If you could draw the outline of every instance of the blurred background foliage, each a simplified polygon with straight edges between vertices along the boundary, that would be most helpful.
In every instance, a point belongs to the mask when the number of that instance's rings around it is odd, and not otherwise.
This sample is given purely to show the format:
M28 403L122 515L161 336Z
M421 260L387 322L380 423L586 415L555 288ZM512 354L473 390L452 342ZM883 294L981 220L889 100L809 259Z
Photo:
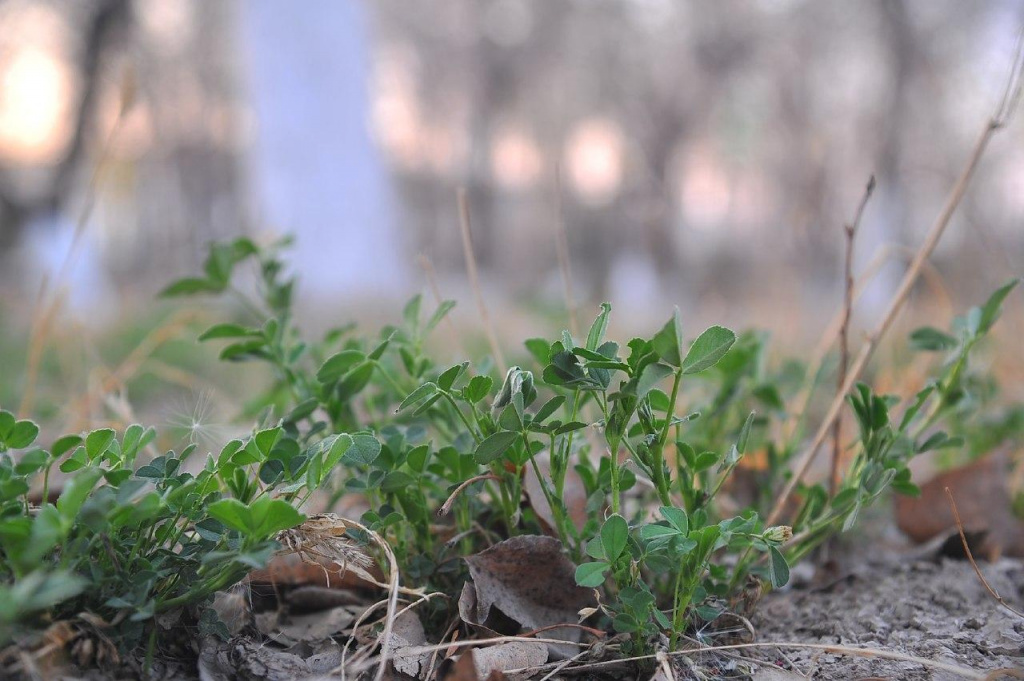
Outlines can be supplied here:
M937 213L981 125L1001 94L1024 9L1020 0L728 1L708 3L661 0L447 0L443 2L320 0L297 6L284 0L2 0L0 18L0 404L21 406L71 429L146 415L190 438L209 435L239 411L255 375L224 374L193 342L209 311L182 313L152 297L168 280L199 269L209 241L245 234L263 240L292 233L304 323L319 330L353 319L370 326L398 317L402 300L429 288L424 263L444 296L460 300L454 322L484 349L466 277L455 195L465 187L485 295L510 353L525 338L568 324L556 238L565 228L575 302L587 320L602 299L615 305L614 323L636 334L651 331L675 304L692 330L713 323L766 328L790 356L812 349L842 301L843 232L872 173L879 183L857 235L855 272L874 272L855 311L855 334L877 319L910 255ZM916 369L902 341L923 319L939 327L1024 268L1024 127L1018 119L991 149L881 361L895 369L877 377L881 390L913 386ZM1024 327L1024 304L1011 298L989 359L1001 375L1002 399L1024 399L1024 365L1017 350ZM463 345L448 342L443 351L460 357Z

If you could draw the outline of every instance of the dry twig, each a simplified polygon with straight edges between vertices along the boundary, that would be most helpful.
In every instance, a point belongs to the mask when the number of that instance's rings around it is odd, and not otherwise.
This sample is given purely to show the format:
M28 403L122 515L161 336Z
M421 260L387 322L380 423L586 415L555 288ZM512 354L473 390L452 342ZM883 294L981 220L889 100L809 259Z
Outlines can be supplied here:
M963 547L966 555L971 565L982 584L988 592L999 604L1018 617L1024 618L1024 614L1011 606L1001 597L987 581L983 575L973 556L967 541L963 525L955 502L949 486L944 488L949 501Z
M500 478L493 474L483 474L468 479L461 483L451 494L437 512L438 516L446 516L450 511L452 506L459 495L465 488L474 483L487 480L494 480L500 482Z
M852 223L845 224L844 297L841 322L839 332L840 356L837 378L837 391L841 390L845 382L849 360L849 329L852 315L853 301L855 283L852 268L855 236L864 211L875 187L875 178L873 174L869 180ZM842 450L842 419L837 417L833 429L833 448L830 475L830 494L834 496L839 485L839 473Z
M1024 53L1018 40L1017 50L1005 94L994 115L985 123L965 166L950 192L940 213L909 266L881 321L867 338L852 365L844 383L829 408L813 439L798 462L792 476L777 498L774 506L766 521L766 525L772 525L778 520L792 492L802 480L820 447L841 411L845 398L861 375L882 338L892 325L907 299L922 270L924 264L934 250L962 199L985 151L994 134L1005 126L1015 108L1021 93L1022 65Z

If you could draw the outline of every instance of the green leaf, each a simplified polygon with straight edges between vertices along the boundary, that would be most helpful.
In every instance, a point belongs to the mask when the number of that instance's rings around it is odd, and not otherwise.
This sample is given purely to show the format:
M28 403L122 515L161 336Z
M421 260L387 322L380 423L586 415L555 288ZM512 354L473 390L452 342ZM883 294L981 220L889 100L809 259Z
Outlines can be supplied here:
M223 291L226 286L204 278L196 278L193 277L180 279L170 285L160 292L159 297L171 297L184 296L205 293L219 293Z
M102 476L102 470L98 468L86 468L72 476L65 485L56 504L62 518L68 523L72 522L98 481Z
M738 440L736 447L739 454L744 454L748 443L751 429L755 416L755 412L752 411L748 416L741 428Z
M1021 279L1014 279L1001 287L993 293L982 307L977 333L981 335L987 332L999 318L1001 311L1002 303L1011 291L1020 283Z
M322 384L332 383L338 380L353 366L365 360L365 354L357 350L345 350L334 355L327 360L320 368L317 373L317 380Z
M392 471L386 475L381 484L381 490L387 493L392 493L397 492L409 486L415 485L415 479L408 473L401 471Z
M354 444L354 440L349 434L340 434L330 441L330 445L324 460L324 471L329 473L342 458L348 450Z
M468 384L463 390L463 397L469 402L474 404L479 402L488 396L493 386L493 378L483 375L479 375L473 377Z
M665 539L671 537L675 537L680 535L679 531L675 528L662 525L652 524L643 526L640 530L640 534L642 538L649 541Z
M292 505L283 500L263 497L252 503L250 507L251 521L254 527L252 534L262 537L273 537L277 532L297 526L305 520L305 516L297 511Z
M363 390L369 383L376 365L375 361L369 360L358 365L343 376L339 384L339 389L343 395L349 396L357 394Z
M603 339L607 329L611 308L609 303L605 302L600 305L601 310L591 327L586 342L586 349L593 351L597 349Z
M534 417L533 423L540 424L549 417L563 405L566 400L566 397L562 395L558 395L547 401L538 411Z
M543 366L549 362L550 356L550 345L548 341L542 338L533 338L525 340L524 344L526 348L537 362Z
M559 435L586 428L588 424L581 422L571 422L562 425L555 429L554 434Z
M402 314L405 325L415 333L418 331L421 306L422 300L422 296L417 294L410 299L403 308Z
M520 437L519 433L508 431L500 431L482 441L476 448L474 452L474 459L480 464L489 464L503 455L513 444Z
M578 566L575 572L575 581L580 587L596 588L602 585L605 580L604 574L610 567L608 563L602 562L588 562Z
M230 529L243 533L248 533L250 527L248 507L236 499L230 498L217 501L208 506L207 511L209 515Z
M371 351L367 357L370 360L379 360L383 355L395 334L393 331L377 345L373 351Z
M58 458L75 447L79 446L84 441L79 435L67 435L56 440L51 448L51 453L54 459Z
M467 368L469 363L464 361L462 364L453 366L442 373L437 380L437 386L443 391L449 391L455 382Z
M662 360L675 367L681 366L682 348L682 329L679 309L676 308L672 318L665 325L651 340L652 348Z
M0 410L0 441L5 442L16 422L16 418L11 412L4 410Z
M40 449L35 449L26 453L20 458L15 465L15 472L19 475L29 475L43 468L46 464L49 458L46 452Z
M663 380L675 372L670 366L660 363L652 363L644 367L637 381L636 390L636 394L638 398L642 398Z
M923 327L915 330L910 334L910 343L912 348L925 351L944 351L956 348L959 344L956 338L939 330L932 327Z
M715 465L720 459L719 455L715 452L710 451L706 451L695 456L694 462L692 467L694 472L700 472L708 469Z
M659 510L663 517L680 533L685 536L689 534L689 520L685 510L678 508L662 506Z
M380 454L382 446L379 440L372 435L363 433L351 436L352 444L346 451L343 458L346 462L367 465L372 464Z
M419 386L408 395L400 404L397 411L401 411L412 405L417 403L436 393L438 386L432 382L428 382Z
M22 449L32 444L38 435L39 429L35 423L29 420L20 420L15 423L6 439L7 446L13 449Z
M221 323L210 327L198 337L198 341L203 341L216 339L233 338L260 337L261 333L257 330L248 328L237 324L229 323Z
M99 429L88 434L85 441L86 452L89 460L94 460L105 452L115 437L115 432L111 429Z
M684 374L695 374L712 367L722 359L735 342L736 336L734 332L721 326L712 326L703 332L692 344L682 364Z
M790 570L785 558L782 554L775 546L769 545L770 581L774 589L778 589L788 583L790 576Z
M424 335L429 334L456 305L456 302L452 300L446 300L442 302L426 324L424 328Z
M257 432L253 437L256 447L264 460L269 457L270 453L283 434L283 428L275 427L276 428L267 429Z
M600 534L602 546L604 550L605 557L609 563L614 563L617 558L622 554L627 544L629 531L628 524L622 516L617 514L613 514L603 523Z

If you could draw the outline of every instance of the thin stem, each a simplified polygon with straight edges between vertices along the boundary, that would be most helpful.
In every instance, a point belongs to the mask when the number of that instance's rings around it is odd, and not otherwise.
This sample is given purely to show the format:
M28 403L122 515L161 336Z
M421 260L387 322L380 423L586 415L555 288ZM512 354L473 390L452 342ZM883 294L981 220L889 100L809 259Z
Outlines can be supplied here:
M792 476L778 496L775 504L766 521L767 525L774 524L782 513L788 499L809 469L818 450L830 431L835 420L839 417L846 395L860 377L883 336L889 330L906 301L921 272L923 265L933 252L963 197L992 136L999 127L994 119L986 123L960 176L951 191L943 208L911 263L897 291L893 297L881 321L866 341L852 365L844 383L833 400L816 434L800 459Z

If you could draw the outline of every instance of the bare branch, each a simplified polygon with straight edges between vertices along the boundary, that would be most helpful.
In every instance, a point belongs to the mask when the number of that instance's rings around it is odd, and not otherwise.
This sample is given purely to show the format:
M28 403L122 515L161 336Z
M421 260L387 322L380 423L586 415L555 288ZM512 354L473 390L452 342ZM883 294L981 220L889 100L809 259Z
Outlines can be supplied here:
M798 462L791 478L777 498L774 506L766 521L766 525L773 525L781 514L789 497L803 478L841 411L845 397L860 377L883 336L889 330L906 301L923 268L924 264L934 250L962 199L993 134L1005 125L1006 117L1012 110L1021 92L1021 44L1019 43L1010 77L1007 92L1013 94L1005 97L993 116L985 123L965 166L947 198L943 208L908 268L881 321L864 343L836 397L832 402L823 421L811 442Z

